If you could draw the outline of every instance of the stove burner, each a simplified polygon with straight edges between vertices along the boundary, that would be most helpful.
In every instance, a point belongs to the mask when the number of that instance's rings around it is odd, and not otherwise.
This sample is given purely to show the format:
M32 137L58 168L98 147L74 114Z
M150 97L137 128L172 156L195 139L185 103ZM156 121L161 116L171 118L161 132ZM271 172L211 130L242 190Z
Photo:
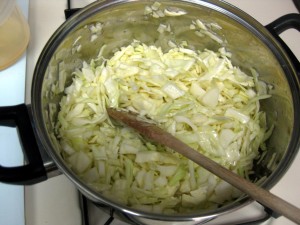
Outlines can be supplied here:
M118 220L120 216L115 216L116 212L112 207L102 204L96 204L87 199L86 197L79 192L80 205L82 216L82 225L93 225L91 222L90 218L89 209L88 205L91 204L93 208L94 207L95 207L102 212L104 212L109 216L107 220L102 224L105 225L112 225L113 222ZM264 216L260 218L253 218L253 220L246 222L238 223L240 222L234 222L234 221L230 224L235 225L258 225L268 220L272 217L276 219L281 215L279 215L275 214L272 210L268 208L263 206L264 214ZM130 219L126 214L122 213L122 216L125 221L126 219L126 223L134 225L140 225ZM199 225L204 223L202 221Z
M82 216L82 225L91 225L89 216L88 203L89 200L79 192L79 200ZM109 213L109 217L105 223L102 225L109 225L113 222L114 218L114 209L109 207ZM106 205L102 205L98 204L97 207L102 208L108 208Z

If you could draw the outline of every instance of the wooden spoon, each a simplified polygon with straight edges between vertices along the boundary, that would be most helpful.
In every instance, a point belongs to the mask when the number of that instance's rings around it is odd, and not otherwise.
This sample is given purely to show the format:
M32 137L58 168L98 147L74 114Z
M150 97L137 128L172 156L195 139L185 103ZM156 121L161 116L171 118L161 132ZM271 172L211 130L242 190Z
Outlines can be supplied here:
M253 199L276 212L286 217L295 223L300 224L300 209L266 190L263 189L236 174L222 166L193 149L172 135L153 124L142 121L137 119L136 115L116 110L108 107L107 112L110 117L127 125L133 128L144 136L158 143L171 148L204 168L240 190L248 195Z

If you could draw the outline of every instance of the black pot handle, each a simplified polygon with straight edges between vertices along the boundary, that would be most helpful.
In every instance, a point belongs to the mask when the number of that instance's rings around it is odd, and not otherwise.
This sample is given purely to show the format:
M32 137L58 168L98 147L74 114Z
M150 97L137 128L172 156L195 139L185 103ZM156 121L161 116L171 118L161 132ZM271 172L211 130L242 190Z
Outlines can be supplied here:
M26 163L25 165L13 167L4 167L0 165L0 182L12 184L28 185L37 183L47 179L46 171L43 162L42 158L39 151L38 145L35 138L33 128L30 120L29 113L25 104L22 104L13 106L0 107L0 125L5 126L13 127L17 127L18 133L25 159Z
M300 63L296 56L293 53L285 43L279 36L281 33L289 29L295 29L299 31L300 33L300 14L296 13L293 13L282 16L269 24L265 26L268 30L280 44L284 49L289 56L289 57L294 65L296 70L297 70L298 76L300 76Z

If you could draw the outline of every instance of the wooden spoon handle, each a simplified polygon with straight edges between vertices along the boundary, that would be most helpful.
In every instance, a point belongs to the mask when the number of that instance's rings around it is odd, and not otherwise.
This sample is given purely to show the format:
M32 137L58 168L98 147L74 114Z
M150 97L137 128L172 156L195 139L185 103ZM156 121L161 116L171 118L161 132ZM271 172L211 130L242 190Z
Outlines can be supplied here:
M114 109L108 108L107 111L110 117L120 121L136 130L141 134L153 141L171 148L204 168L232 185L263 205L284 216L296 223L300 225L300 209L266 190L259 187L253 183L243 178L222 166L190 147L169 133L163 130L156 125L139 120L133 114L119 111Z

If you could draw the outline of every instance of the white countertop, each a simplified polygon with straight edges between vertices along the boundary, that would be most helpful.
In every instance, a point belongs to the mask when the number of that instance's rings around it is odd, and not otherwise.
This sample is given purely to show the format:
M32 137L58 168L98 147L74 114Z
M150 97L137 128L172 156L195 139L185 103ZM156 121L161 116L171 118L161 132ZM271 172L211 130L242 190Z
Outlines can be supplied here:
M74 225L81 224L79 209L77 203L77 196L76 189L63 175L38 184L26 188L26 224L29 225L70 224ZM64 20L64 10L67 6L66 1L62 0L43 1L39 0L30 0L29 19L29 23L31 31L31 39L27 55L26 103L30 103L30 94L31 80L35 64L42 49L46 42L52 34ZM264 25L285 14L297 11L293 4L292 0L233 0L227 0L232 4L242 9ZM299 193L300 179L300 155L299 153L294 162L288 171L276 186L272 188L271 192L300 207L300 197ZM294 30L290 30L280 35L293 51L299 60L300 58L299 32ZM264 224L277 225L288 225L293 223L283 217L274 220L270 220ZM80 7L92 1L89 0L73 0L75 7ZM243 212L247 215L247 210Z
M26 56L25 52L20 59L15 64L0 72L0 106L6 106L24 103L25 92ZM25 224L24 209L24 187L0 183L0 225L21 225ZM14 128L0 127L0 141L1 145L0 154L0 164L6 166L15 166L23 164L23 156L21 147L18 140L17 130ZM29 4L28 0L16 0L17 4L26 18L28 17L28 8Z

